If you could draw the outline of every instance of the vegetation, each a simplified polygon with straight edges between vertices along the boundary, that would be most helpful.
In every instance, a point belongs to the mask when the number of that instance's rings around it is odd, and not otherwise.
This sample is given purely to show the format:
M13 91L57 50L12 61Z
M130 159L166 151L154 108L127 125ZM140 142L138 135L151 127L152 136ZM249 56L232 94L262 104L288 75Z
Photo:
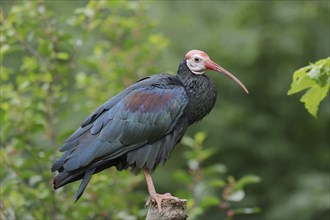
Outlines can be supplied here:
M188 200L187 208L190 219L253 219L328 219L330 208L329 195L329 124L330 112L328 91L329 87L329 58L314 63L295 72L289 95L310 88L301 98L309 112L318 117L315 121L301 107L294 96L286 96L291 80L291 73L310 62L329 56L329 5L324 1L289 2L275 1L266 3L245 1L234 2L208 1L202 4L197 1L126 2L121 1L1 1L1 33L0 38L1 72L0 76L1 98L0 116L1 122L0 176L1 186L0 213L1 219L144 219L147 211L143 206L148 197L143 176L109 169L93 177L81 200L73 205L73 197L79 183L74 183L54 192L51 186L54 174L50 172L50 166L59 155L57 149L91 111L125 87L145 76L163 71L174 73L185 52L191 49L205 50L212 58L238 77L248 88L251 94L247 96L236 85L226 78L212 72L207 73L215 82L219 90L219 99L215 108L207 118L190 129L180 145L176 147L166 165L157 169L153 176L158 192L168 192Z
M300 101L305 103L305 107L309 113L316 117L320 102L325 98L328 93L330 86L330 58L325 58L327 59L322 59L313 64L311 64L298 70L294 72L293 81L291 85L291 89L289 90L288 95L296 93L309 88L307 92L301 97Z

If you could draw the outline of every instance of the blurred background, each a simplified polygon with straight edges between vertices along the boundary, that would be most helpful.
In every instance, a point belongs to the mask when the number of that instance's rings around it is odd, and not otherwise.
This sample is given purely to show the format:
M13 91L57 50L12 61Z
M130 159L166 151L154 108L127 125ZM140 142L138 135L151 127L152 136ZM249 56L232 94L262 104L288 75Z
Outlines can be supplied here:
M153 175L157 191L161 193L168 192L188 200L187 213L190 219L253 219L280 220L329 219L330 212L329 153L330 115L329 96L321 103L317 119L310 115L299 101L301 94L288 96L293 72L310 63L329 56L330 44L329 1L90 1L1 1L1 152L1 194L0 207L1 219L144 219L147 211L144 204L148 197L145 181L141 174L134 176L129 171L119 172L112 168L94 176L81 199L73 205L73 196L80 183L73 183L55 192L51 189L54 173L49 172L51 165L60 154L57 150L65 140L95 108L120 91L142 77L161 72L175 73L186 52L192 49L199 49L207 52L212 59L232 73L244 83L251 92L248 96L234 83L223 75L212 72L207 73L216 83L218 90L218 101L212 112L201 122L191 127L182 141L175 149L166 165L157 169Z

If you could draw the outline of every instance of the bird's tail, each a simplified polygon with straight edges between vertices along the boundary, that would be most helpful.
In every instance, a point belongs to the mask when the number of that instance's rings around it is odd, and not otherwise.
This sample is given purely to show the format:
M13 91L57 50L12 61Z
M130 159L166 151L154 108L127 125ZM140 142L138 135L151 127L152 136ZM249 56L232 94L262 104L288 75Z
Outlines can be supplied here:
M85 171L74 172L66 171L62 171L57 174L53 182L53 187L55 190L65 185L78 180L82 179L84 175Z
M57 189L69 183L82 179L81 183L76 193L74 198L74 202L75 202L80 198L88 184L95 170L95 168L91 168L93 169L83 169L72 171L65 171L59 172L57 176L55 178L53 183L54 185L54 189Z
M59 172L55 178L53 182L53 186L55 190L63 186L75 181L82 179L81 183L76 193L75 198L74 197L75 202L80 198L88 184L93 174L97 173L101 171L110 167L115 166L118 170L127 169L128 165L125 161L126 161L126 158L122 157L120 157L113 160L106 160L108 159L101 160L88 167L83 167L75 170L69 171L64 170L66 169L59 169Z
M80 198L88 184L95 170L95 169L96 168L92 169L86 171L79 187L78 190L75 195L74 199L74 203Z

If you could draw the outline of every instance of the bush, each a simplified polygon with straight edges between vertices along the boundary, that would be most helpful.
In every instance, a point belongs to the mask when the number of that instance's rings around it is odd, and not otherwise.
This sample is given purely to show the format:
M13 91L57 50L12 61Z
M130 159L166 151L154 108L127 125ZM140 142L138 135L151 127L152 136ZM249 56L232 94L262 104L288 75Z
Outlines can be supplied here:
M143 2L103 1L92 1L84 7L76 9L72 15L60 16L53 11L51 2L36 1L28 1L13 5L7 13L1 12L1 105L1 168L1 209L1 219L129 219L144 218L146 211L143 205L148 196L142 174L135 176L127 172L118 172L112 169L103 172L93 177L84 195L76 205L73 204L73 196L79 183L75 183L59 190L55 193L52 188L53 175L50 171L51 165L59 155L55 153L59 147L89 112L112 96L141 77L158 71L157 67L163 50L170 42L161 34L154 32L155 23L147 19L145 15L147 8ZM242 200L244 196L243 188L246 184L259 182L259 178L254 176L246 176L238 180L231 177L225 180L225 166L220 164L204 166L203 162L212 155L213 149L204 148L203 144L206 135L198 132L194 138L185 137L183 142L188 148L184 157L188 160L187 168L173 172L173 178L184 187L177 191L178 196L183 196L188 199L188 214L191 219L197 218L210 208L225 209L227 218L240 213L257 213L259 209L235 209L231 204ZM70 1L66 6L72 8ZM217 196L211 193L218 192Z

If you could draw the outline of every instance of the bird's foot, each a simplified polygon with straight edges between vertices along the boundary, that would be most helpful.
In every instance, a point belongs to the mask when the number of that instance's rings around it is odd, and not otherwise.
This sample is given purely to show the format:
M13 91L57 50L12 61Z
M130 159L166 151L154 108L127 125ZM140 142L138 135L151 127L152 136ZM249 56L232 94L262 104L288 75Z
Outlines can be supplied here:
M156 194L151 196L148 200L146 204L146 206L148 206L153 202L155 202L157 205L159 213L162 214L162 201L165 200L174 200L178 202L181 200L177 197L173 196L169 193L161 194L157 194L156 192Z

